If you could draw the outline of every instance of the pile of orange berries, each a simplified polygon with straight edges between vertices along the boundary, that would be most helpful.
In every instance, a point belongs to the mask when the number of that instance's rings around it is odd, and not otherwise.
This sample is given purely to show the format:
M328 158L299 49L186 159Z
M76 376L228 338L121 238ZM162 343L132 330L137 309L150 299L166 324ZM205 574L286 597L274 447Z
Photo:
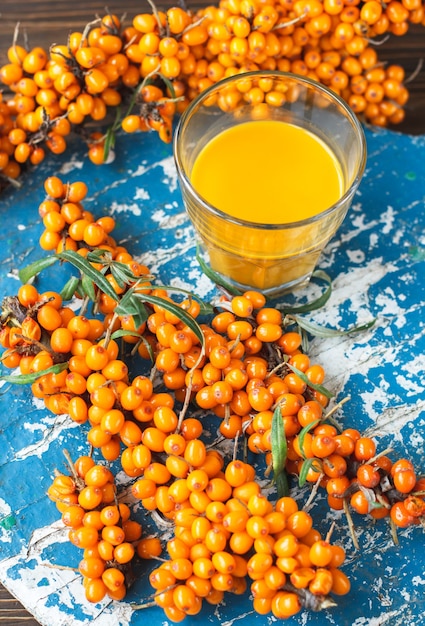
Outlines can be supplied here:
M80 456L72 466L72 471L69 475L57 473L48 491L48 495L60 512L62 521L69 530L69 541L75 546L83 550L83 556L77 569L82 575L86 598L91 602L99 603L106 595L115 600L122 600L126 595L129 576L131 578L131 563L136 553L137 543L141 540L142 532L141 524L131 519L131 509L123 502L118 503L114 475L106 466L96 463L91 456Z
M299 509L296 501L290 497L281 497L273 505L261 490L252 466L235 459L211 476L204 470L194 470L185 480L190 506L179 510L174 517L174 535L167 543L166 549L169 558L150 573L150 582L155 591L154 602L162 608L169 619L178 623L188 615L195 615L201 612L203 601L214 605L222 602L226 592L241 595L247 590L249 578L254 611L264 615L271 612L276 618L287 618L299 612L303 605L315 610L334 605L328 594L344 595L350 591L350 581L339 568L345 560L345 550L324 538L314 529L311 515Z
M340 433L334 425L315 420L309 423L312 427L309 432L309 424L288 443L288 456L287 469L310 483L318 483L326 489L328 504L332 510L342 510L346 501L356 513L363 515L369 514L374 520L389 517L396 526L401 527L420 523L420 518L425 514L424 478L418 477L410 460L402 458L393 462L385 453L377 453L376 444L372 438L362 435L356 428L347 428ZM300 410L300 415L304 417L304 412Z
M81 181L65 185L59 177L53 176L45 180L46 199L39 204L39 214L42 219L45 229L40 238L39 243L42 250L59 252L66 250L79 250L82 255L86 247L86 254L90 248L106 245L115 244L108 236L115 226L115 220L111 217L105 216L95 220L92 214L84 209L82 202L87 194L87 185Z
M118 501L111 464L117 461L132 482L130 493L152 517L158 516L175 530L167 549L170 560L156 569L150 581L156 590L153 601L163 607L169 618L178 621L201 610L202 600L220 603L224 592L242 593L250 576L255 611L286 617L318 602L310 597L349 592L349 581L339 569L345 553L312 530L312 518L286 494L273 505L261 490L249 458L264 459L267 476L277 457L283 459L279 470L298 477L300 487L306 482L326 488L329 506L337 511L350 505L354 511L377 518L388 517L396 527L423 523L425 516L425 484L408 459L390 460L385 451L377 454L375 441L353 428L338 429L326 409L331 395L324 385L326 371L303 351L301 333L290 329L294 322L255 291L218 298L206 318L205 309L193 295L177 303L165 288L152 285L149 270L113 239L114 220L107 216L97 219L82 206L88 188L81 182L67 184L56 177L48 177L44 185L47 196L38 207L44 228L39 245L61 260L79 259L80 275L70 290L39 292L33 284L22 284L16 296L7 296L2 303L0 343L5 349L0 363L19 372L31 386L32 393L54 414L68 414L72 421L83 425L92 454L77 459L69 476L56 475L48 494L57 504L65 525L70 527L70 542L86 550L80 567L88 600L96 602L106 594L116 599L126 593L126 559L159 557L163 548L158 538L141 538L141 525L129 520L129 507ZM226 454L210 442L202 419L207 413L216 422L218 439L244 443L247 459L226 462ZM149 374L130 374L128 350L151 368ZM277 419L284 435L285 454L277 450L273 430ZM130 297L144 299L144 309L123 305ZM67 299L82 302L79 312ZM91 301L93 316L86 314Z
M409 96L404 80L404 69L398 65L383 66L376 52L377 38L405 35L410 24L425 24L423 0L392 0L387 3L371 0L220 0L217 4L195 11L174 7L135 15L130 26L125 26L117 15L108 14L91 22L83 31L71 32L65 44L55 44L47 51L39 47L29 49L17 43L18 33L7 51L8 62L0 68L0 79L9 93L0 94L0 178L4 181L17 178L24 164L39 164L45 157L46 149L54 154L65 152L70 131L93 122L106 122L109 111L123 107L124 117L109 128L114 132L120 127L126 132L156 130L163 141L171 142L173 115L182 112L199 93L223 78L252 70L278 70L302 75L321 82L344 98L356 114L373 125L399 124L404 118L404 108ZM108 131L86 131L89 158L98 165L108 159ZM253 104L264 102L276 105L275 96L267 91L247 86L243 101ZM230 96L223 105L232 109L236 104Z

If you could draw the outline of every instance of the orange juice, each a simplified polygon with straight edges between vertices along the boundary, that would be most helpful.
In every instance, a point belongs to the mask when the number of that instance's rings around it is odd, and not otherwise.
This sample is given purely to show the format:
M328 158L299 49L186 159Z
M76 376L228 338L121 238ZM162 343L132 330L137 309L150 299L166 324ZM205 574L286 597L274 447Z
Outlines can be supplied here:
M205 145L196 158L191 174L191 183L198 193L212 206L235 218L265 224L278 224L294 222L310 218L327 209L339 200L344 192L344 181L341 168L335 156L325 143L312 133L298 126L280 121L265 120L241 123L224 130Z
M210 268L223 280L239 289L256 288L273 297L309 281L324 247L342 223L359 184L365 166L366 146L363 130L357 118L345 102L317 81L292 74L259 70L231 76L207 88L185 109L174 135L174 155L185 208L206 253ZM246 88L264 91L264 102L251 104L246 96ZM280 92L281 98L266 100L270 90Z

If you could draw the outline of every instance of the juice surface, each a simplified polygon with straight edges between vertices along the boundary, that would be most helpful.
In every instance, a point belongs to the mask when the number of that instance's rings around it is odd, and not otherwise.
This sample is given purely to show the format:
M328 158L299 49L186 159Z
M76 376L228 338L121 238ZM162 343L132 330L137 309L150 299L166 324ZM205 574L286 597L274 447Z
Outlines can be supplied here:
M280 121L257 121L241 123L224 131L212 139L201 151L195 161L191 174L191 181L194 188L209 204L236 218L264 224L280 224L294 222L308 218L327 209L340 199L345 190L342 171L334 154L318 137L302 128Z

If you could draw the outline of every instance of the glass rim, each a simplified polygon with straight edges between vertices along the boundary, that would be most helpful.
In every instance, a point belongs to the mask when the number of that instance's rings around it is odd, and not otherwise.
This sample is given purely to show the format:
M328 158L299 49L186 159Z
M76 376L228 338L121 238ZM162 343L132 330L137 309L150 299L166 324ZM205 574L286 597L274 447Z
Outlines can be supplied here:
M198 95L188 106L182 114L178 122L173 139L173 154L179 177L185 189L192 195L196 197L197 201L209 213L232 224L258 230L270 231L301 227L317 221L336 211L353 196L361 181L366 166L367 150L366 138L361 123L346 101L326 86L307 77L277 70L255 70L227 77L210 86ZM286 78L305 85L323 93L331 100L335 101L344 111L355 130L356 136L359 142L361 158L356 176L339 200L326 209L319 213L302 220L278 223L266 224L234 217L212 205L199 194L192 184L182 164L178 146L180 137L186 122L195 109L214 92L219 90L225 85L238 79L253 78L260 76L275 76L281 78Z

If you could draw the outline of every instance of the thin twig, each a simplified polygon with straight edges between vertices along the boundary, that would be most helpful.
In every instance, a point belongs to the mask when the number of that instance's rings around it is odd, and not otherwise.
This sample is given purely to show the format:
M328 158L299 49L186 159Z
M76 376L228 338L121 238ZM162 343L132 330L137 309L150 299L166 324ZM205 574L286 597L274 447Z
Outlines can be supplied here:
M303 508L304 512L305 510L306 512L311 505L318 491L320 484L320 483L324 476L325 475L322 471L319 475L318 479L314 484L310 494Z
M343 500L343 506L344 512L346 516L347 522L351 537L352 537L353 544L356 550L359 550L359 545L357 537L355 532L355 528L351 513L349 509L348 501L345 497Z

